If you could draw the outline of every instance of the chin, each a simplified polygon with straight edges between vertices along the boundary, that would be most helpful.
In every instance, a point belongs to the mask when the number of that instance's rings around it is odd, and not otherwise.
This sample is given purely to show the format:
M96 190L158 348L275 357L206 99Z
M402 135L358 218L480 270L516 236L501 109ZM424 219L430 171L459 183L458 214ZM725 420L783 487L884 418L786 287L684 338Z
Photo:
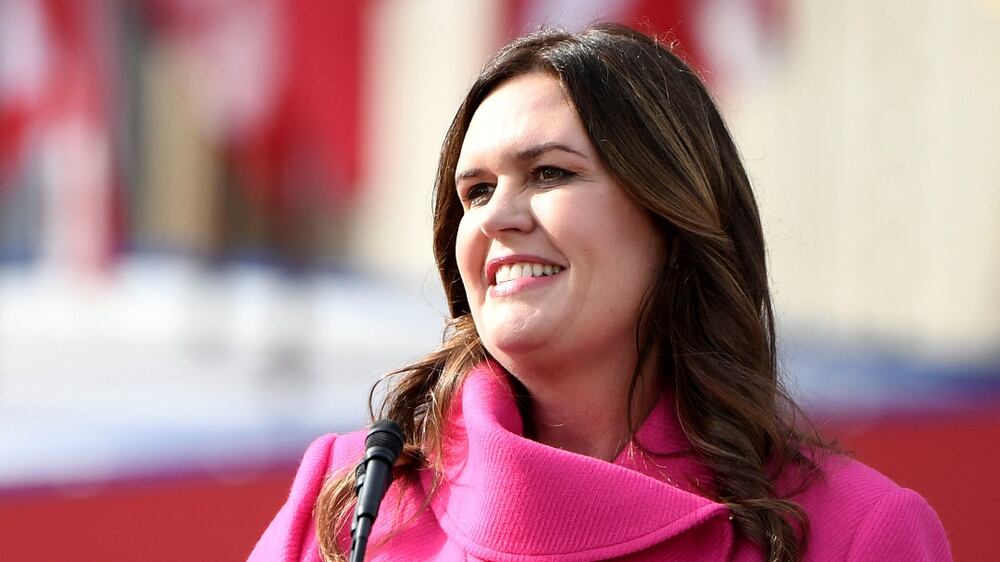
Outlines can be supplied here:
M551 351L552 345L548 338L529 337L502 337L483 343L492 356L510 373L517 374L544 368L554 360Z
M516 356L531 353L537 351L544 346L544 343L538 341L537 338L513 337L503 337L494 339L487 344L487 348L496 355Z

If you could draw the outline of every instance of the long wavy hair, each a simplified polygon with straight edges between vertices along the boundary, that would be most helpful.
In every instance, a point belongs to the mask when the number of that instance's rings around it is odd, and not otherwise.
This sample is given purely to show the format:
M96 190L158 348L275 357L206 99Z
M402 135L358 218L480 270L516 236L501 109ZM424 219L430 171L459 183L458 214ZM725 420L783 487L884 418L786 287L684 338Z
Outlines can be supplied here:
M636 430L632 412L636 384L644 362L657 358L656 373L674 389L676 414L695 455L714 474L708 495L730 508L737 538L754 542L773 561L794 561L803 554L810 524L802 508L789 498L794 492L776 489L778 475L799 474L802 488L816 465L809 450L825 446L813 432L798 429L801 413L782 388L777 369L773 313L769 294L763 234L751 185L723 119L697 74L658 40L616 24L600 24L575 34L548 29L522 37L503 48L485 67L458 110L444 140L436 180L434 202L434 253L452 315L440 347L419 361L396 371L379 413L401 423L407 440L396 478L414 478L418 470L431 469L439 482L446 414L468 370L489 357L475 329L456 260L456 233L464 211L454 189L456 165L470 121L482 101L504 81L530 72L548 73L560 79L601 159L622 188L649 213L669 248L640 312L635 337L639 360L634 371L629 401L631 431ZM345 560L338 538L351 518L354 476L347 471L330 476L317 500L316 517L321 553L327 562Z

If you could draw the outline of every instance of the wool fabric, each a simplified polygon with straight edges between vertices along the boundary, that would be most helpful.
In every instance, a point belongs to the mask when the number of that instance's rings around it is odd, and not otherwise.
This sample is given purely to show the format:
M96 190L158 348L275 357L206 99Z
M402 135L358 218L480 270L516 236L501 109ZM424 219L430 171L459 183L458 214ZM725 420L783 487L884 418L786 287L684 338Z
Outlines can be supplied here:
M503 369L488 362L470 372L449 414L449 434L443 460L445 475L433 495L430 471L391 484L369 541L367 561L460 561L532 562L764 560L762 549L736 536L728 508L703 496L711 485L711 474L693 457L668 395L661 398L630 443L612 463L553 448L524 437L521 417ZM923 498L858 462L830 452L817 458L820 469L807 488L791 497L806 511L811 525L804 561L951 561L950 547L940 521ZM293 482L289 498L264 533L249 558L251 562L321 562L312 509L326 477L351 471L363 454L365 432L320 437L308 448ZM777 484L790 490L798 480L787 474ZM350 542L346 527L339 535L345 548Z

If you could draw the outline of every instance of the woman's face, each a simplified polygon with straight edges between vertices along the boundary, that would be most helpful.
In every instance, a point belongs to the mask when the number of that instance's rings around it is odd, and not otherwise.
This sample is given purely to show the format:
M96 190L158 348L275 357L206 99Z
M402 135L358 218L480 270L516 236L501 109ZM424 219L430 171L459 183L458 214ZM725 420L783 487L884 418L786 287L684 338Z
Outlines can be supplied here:
M558 361L635 346L634 333L641 300L653 278L665 250L648 214L628 196L605 169L589 139L577 113L557 79L548 74L534 73L516 77L502 84L482 102L471 121L457 165L456 188L465 210L457 235L457 261L477 330L488 351L514 373L521 359L542 357Z

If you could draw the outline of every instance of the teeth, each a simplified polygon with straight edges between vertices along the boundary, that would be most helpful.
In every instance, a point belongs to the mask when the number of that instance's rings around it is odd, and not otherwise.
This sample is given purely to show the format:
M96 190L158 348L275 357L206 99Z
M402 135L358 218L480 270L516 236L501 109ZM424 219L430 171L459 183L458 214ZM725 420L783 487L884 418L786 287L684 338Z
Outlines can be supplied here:
M499 267L496 273L496 283L498 284L524 277L534 277L549 276L557 274L562 271L562 267L548 264L545 265L536 263L518 263L516 264L506 264Z

